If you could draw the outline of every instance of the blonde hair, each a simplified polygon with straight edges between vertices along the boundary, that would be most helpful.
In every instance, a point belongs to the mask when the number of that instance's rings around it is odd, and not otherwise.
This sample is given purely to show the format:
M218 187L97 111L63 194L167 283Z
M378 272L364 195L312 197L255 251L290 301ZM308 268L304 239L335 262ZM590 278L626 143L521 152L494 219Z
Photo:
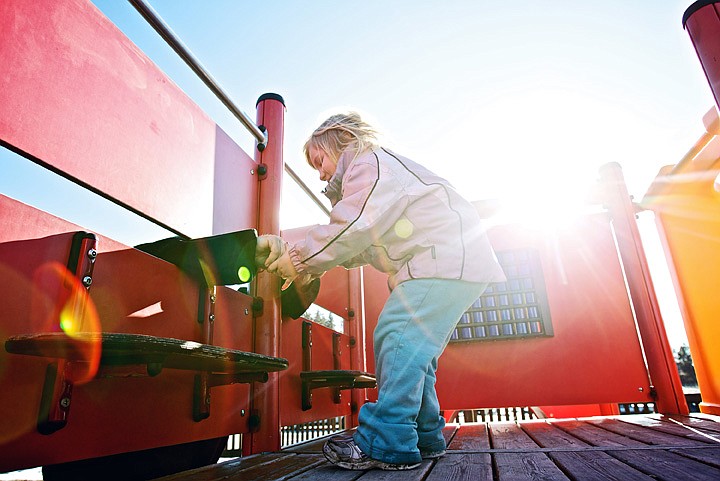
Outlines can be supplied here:
M303 149L306 160L312 166L309 153L310 145L323 151L337 164L340 155L348 148L355 148L355 156L374 147L377 133L370 125L363 121L358 113L354 112L333 115L323 122L311 135L304 145Z

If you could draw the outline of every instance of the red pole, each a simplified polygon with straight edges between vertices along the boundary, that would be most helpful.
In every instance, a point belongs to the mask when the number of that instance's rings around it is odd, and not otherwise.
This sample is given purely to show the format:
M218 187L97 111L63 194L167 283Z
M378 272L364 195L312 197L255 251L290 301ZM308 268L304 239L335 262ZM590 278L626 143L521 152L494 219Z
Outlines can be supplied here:
M600 175L605 191L605 200L612 219L618 248L622 261L647 362L649 374L656 393L656 407L658 412L665 414L689 414L680 379L666 332L650 275L649 269L635 218L635 208L626 187L620 165L616 163L609 163L601 168Z
M720 64L716 61L720 53L720 18L717 13L720 8L720 2L703 0L694 2L684 13L682 22L690 37L712 91L716 104L720 109Z
M279 215L283 173L284 101L278 94L264 94L257 101L257 124L267 130L268 138L267 147L263 151L256 150L255 158L257 165L256 174L259 179L257 225L257 229L260 234L280 234ZM257 453L280 450L279 373L270 373L267 383L253 383L253 389L251 427L250 453ZM256 353L280 358L281 327L280 278L262 271L255 279L255 296L263 300L262 311L255 314L254 349Z
M367 371L366 356L365 318L364 309L363 272L362 268L356 268L348 271L349 279L349 309L348 313L349 327L349 334L351 338L351 346L350 355L351 369L365 372ZM351 402L352 414L348 428L357 426L359 409L366 400L366 389L351 389Z

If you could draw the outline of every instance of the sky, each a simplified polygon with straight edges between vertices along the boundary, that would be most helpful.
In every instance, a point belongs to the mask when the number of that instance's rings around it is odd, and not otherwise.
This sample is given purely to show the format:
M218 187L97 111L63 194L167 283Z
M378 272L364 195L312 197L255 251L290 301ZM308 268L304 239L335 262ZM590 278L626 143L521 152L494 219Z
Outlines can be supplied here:
M444 1L404 0L329 1L147 0L243 111L254 119L256 98L269 91L282 95L287 106L284 149L286 162L318 193L324 185L305 163L300 149L308 135L327 115L340 111L357 110L380 130L382 144L427 166L449 180L468 200L498 199L536 219L579 206L596 180L599 167L608 162L620 162L631 194L639 201L661 166L677 162L704 131L701 117L714 104L711 93L681 19L691 0L605 0L597 3L572 0L448 0ZM255 141L125 0L94 0L94 4L107 16L249 153ZM59 209L54 180L6 152L0 152L6 175L0 176L0 192L45 209ZM281 225L285 228L325 221L323 215L289 180L285 182ZM114 221L105 233L131 245L161 236L154 228L134 229L134 220ZM23 191L16 179L24 174L42 177L37 192ZM672 296L668 277L655 282L665 301ZM656 239L649 239L648 254L663 264ZM671 336L675 347L685 339L677 327ZM678 313L671 313L665 323L679 325ZM128 231L141 232L149 239L127 236Z

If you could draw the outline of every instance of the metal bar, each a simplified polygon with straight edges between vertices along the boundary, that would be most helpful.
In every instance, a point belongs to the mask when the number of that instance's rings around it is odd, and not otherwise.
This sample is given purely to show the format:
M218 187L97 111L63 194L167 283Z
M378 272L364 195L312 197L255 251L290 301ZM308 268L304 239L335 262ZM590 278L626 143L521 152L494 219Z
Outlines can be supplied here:
M715 134L708 132L704 132L701 136L683 157L680 161L679 160L668 174L669 175L679 173L689 166L697 156L709 143L715 136Z
M283 166L285 171L296 183L314 202L329 218L330 212L326 206L322 202L309 188L287 163Z
M268 138L266 130L264 131L254 123L250 117L240 110L189 50L149 4L142 0L129 0L130 4L135 8L156 31L196 74L218 98L235 116L254 137L258 143L257 147L261 152L267 146Z
M255 138L258 143L258 148L261 152L267 145L268 139L267 130L262 130L254 123L250 117L239 109L200 63L197 59L150 5L144 0L129 0L130 3L145 19L168 44L198 76L218 98L235 116ZM326 215L330 216L330 211L293 170L289 165L285 164L284 170Z
M669 343L650 274L646 257L635 218L635 210L626 187L620 164L610 163L600 167L600 179L605 187L606 196L605 201L612 219L617 248L621 258L629 292L635 312L636 321L646 359L648 372L657 392L656 406L659 413L688 415L689 411L683 392L676 364Z
M195 73L256 139L258 143L258 150L262 151L267 146L268 136L267 130L263 130L254 123L250 117L239 109L208 72L204 68L198 60L150 5L144 0L129 0L130 3ZM289 165L285 163L284 170L326 215L330 217L330 211L322 202L308 187Z

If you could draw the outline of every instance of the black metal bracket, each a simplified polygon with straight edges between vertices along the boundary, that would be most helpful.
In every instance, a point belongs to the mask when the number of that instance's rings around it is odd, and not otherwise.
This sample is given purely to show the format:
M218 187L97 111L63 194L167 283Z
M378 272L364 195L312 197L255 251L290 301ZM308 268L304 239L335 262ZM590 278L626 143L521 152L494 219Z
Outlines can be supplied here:
M67 424L72 400L73 383L70 375L71 363L63 359L49 364L46 369L46 374L43 386L37 424L38 432L46 435L51 434L63 428ZM97 254L97 239L95 235L87 232L80 231L75 233L72 239L68 256L67 269L73 276L79 280L86 292L92 284L92 276ZM72 296L75 300L72 308L78 319L82 319L82 312L85 308L83 296ZM58 319L60 331L64 327Z
M303 320L302 333L302 366L303 370L300 374L301 382L302 411L312 409L312 390L320 388L331 387L335 390L332 401L337 404L341 403L341 390L360 388L373 388L377 386L375 375L366 372L349 370L341 370L341 335L333 332L333 364L334 370L318 371L312 371L312 322Z
M300 373L302 385L302 410L305 411L312 408L312 390L320 388L331 387L342 390L361 388L373 388L377 386L375 375L361 371L341 370L333 370L331 371L306 371Z

